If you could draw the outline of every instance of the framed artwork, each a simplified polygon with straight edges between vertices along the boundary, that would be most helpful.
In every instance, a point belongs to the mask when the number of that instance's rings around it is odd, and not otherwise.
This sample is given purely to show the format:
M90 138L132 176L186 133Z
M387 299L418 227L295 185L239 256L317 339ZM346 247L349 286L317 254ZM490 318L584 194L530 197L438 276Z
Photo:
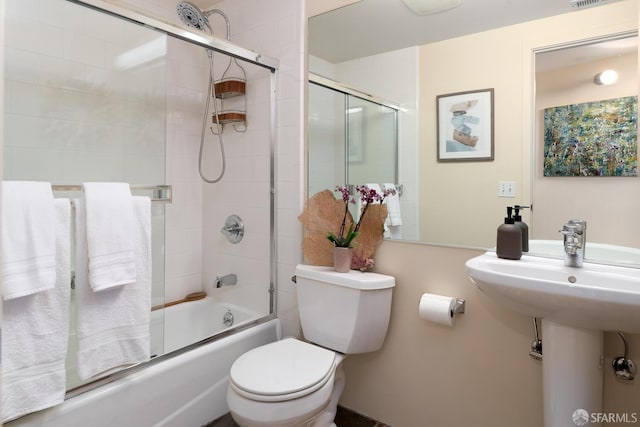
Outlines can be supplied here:
M613 176L618 177L637 176L638 151L637 130L637 96L619 98L548 108L544 110L544 151L543 172L544 176Z
M482 161L489 161L494 160L494 112L493 108L494 88L438 95L436 101L437 123L437 158L439 162Z

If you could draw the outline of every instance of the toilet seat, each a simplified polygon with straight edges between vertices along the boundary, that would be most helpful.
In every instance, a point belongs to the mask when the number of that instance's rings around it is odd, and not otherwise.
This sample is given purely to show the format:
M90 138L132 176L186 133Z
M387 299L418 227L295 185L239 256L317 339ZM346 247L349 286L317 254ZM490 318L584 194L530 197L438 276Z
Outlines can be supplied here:
M336 363L336 353L332 351L292 338L283 339L254 349L244 354L234 362L230 372L230 384L236 393L251 400L266 402L278 402L296 399L312 393L324 386L334 374Z

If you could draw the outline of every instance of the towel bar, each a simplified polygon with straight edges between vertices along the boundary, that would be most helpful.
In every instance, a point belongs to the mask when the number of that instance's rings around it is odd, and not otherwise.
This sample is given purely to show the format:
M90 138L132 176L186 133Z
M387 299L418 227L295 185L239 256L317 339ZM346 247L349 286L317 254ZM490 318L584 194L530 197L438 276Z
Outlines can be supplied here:
M132 192L145 191L145 192L152 191L152 196L151 201L158 203L172 203L172 185L131 185ZM80 191L84 190L81 185L52 185L52 190L59 192Z

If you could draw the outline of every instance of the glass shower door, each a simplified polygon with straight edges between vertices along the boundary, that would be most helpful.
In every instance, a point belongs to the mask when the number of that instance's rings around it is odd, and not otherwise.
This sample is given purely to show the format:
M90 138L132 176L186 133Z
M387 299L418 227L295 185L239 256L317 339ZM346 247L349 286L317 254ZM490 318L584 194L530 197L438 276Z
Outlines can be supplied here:
M345 94L315 84L309 83L309 125L308 148L308 195L311 196L316 193L328 189L332 190L338 185L345 185L347 173L346 165L347 159L346 151L347 141L345 106Z
M333 89L310 81L309 86L309 126L308 149L308 193L309 197L318 192L327 189L333 190L335 186L348 184L352 185L398 183L398 132L397 127L398 113L396 109Z
M98 12L61 0L48 0L44 2L27 2L20 0L5 0L4 77L3 180L43 181L58 185L78 186L86 181L127 182L133 185L165 185L166 69L167 36L142 26L120 23ZM165 205L153 203L152 208L152 305L164 301L164 255ZM76 374L74 294L72 289L70 340L67 362L67 389L73 388L81 383ZM151 336L151 354L163 354L163 323L159 313L152 317ZM70 198L83 197L79 191L65 191L54 196ZM137 195L152 195L148 190Z
M370 184L397 183L397 110L360 98L350 95L346 95L347 144L348 162L348 183L354 185Z

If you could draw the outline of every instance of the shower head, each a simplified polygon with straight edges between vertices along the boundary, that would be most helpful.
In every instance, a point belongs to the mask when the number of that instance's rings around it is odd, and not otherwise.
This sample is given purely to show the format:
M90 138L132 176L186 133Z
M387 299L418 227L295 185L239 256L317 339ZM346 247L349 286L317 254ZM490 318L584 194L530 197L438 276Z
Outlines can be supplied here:
M226 36L227 40L230 40L230 22L226 14L222 11L218 9L214 9L203 11L193 4L186 1L177 3L176 10L178 15L182 21L184 23L188 26L200 30L204 31L206 27L213 35L213 30L209 22L208 17L213 14L218 14L224 19L226 26Z
M207 19L208 14L202 11L196 6L189 2L184 1L178 3L176 7L177 14L183 23L190 27L195 28L199 30L205 30L207 27L211 32L211 28Z

